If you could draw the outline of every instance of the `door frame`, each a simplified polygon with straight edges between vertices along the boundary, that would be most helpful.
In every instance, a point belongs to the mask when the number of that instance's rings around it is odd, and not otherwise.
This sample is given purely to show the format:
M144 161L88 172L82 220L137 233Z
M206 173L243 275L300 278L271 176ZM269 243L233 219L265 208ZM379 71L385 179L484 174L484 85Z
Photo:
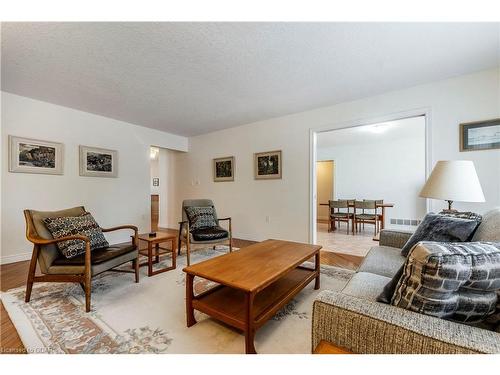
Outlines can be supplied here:
M310 157L309 170L310 174L309 181L309 242L313 244L316 243L317 217L316 203L317 199L316 192L316 187L317 138L317 134L330 131L369 125L385 122L401 120L414 117L424 116L425 120L425 178L427 179L432 169L432 155L431 142L432 138L431 119L431 107L423 107L379 116L369 117L362 119L353 120L316 127L309 129L310 136L309 143ZM430 212L430 200L426 198L426 211Z

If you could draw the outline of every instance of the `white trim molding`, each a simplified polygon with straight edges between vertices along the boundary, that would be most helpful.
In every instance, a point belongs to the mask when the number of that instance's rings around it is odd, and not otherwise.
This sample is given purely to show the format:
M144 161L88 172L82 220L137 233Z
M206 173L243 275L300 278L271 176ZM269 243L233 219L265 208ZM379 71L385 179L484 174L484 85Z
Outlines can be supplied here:
M23 261L30 260L32 255L32 251L18 254L3 256L0 257L0 265L2 265L19 262Z

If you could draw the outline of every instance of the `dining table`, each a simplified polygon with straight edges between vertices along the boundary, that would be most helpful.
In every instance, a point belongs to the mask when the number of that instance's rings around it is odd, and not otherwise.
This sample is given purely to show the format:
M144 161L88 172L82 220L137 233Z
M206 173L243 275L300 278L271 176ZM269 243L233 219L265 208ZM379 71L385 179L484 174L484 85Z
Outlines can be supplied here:
M376 209L380 208L381 210L380 230L384 229L385 227L385 209L394 207L394 203L376 203ZM348 206L350 208L354 208L354 203L349 201ZM333 221L333 222L332 230L335 231L336 230L335 221ZM323 206L329 206L329 203L321 203L318 205Z

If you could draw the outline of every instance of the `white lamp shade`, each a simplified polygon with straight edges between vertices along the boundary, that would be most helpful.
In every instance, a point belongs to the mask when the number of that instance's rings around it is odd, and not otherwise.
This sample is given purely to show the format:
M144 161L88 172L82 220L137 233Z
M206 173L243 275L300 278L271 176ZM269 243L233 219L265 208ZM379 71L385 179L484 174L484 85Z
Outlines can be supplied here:
M472 161L460 160L454 160L452 161L438 161L431 174L420 193L421 197L464 202L484 202L485 199L474 165Z

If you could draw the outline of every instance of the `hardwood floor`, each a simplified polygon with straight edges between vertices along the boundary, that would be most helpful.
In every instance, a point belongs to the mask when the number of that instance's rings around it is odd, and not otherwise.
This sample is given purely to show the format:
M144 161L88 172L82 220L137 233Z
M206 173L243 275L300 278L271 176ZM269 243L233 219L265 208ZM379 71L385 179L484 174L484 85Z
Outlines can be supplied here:
M1 302L0 303L1 324L0 327L0 354L20 354L26 352L17 332ZM29 266L29 261L23 261L4 265L0 265L0 290L4 291L25 285ZM347 254L336 253L329 251L321 251L321 263L354 270L358 267L364 257ZM257 242L234 238L233 246L241 248ZM171 232L176 230L167 230Z
M0 354L18 354L25 353L26 351L20 339L18 334L11 321L2 303L0 301ZM29 267L29 261L23 261L0 266L0 290L4 291L25 285Z

